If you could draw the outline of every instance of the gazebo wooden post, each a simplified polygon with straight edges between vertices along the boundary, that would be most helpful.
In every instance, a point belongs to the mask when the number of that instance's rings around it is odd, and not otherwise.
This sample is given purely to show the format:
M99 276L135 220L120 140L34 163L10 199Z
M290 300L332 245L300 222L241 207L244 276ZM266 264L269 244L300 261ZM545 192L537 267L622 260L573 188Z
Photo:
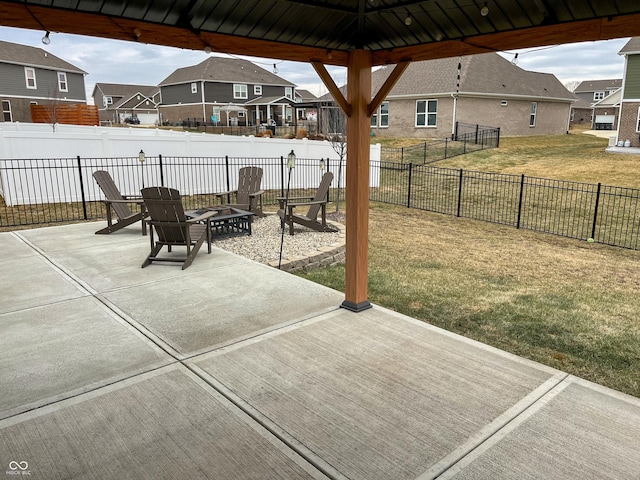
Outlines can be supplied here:
M347 117L346 204L346 254L345 299L341 306L356 313L372 307L367 298L368 284L368 224L369 202L370 141L369 137L370 117L368 110L371 99L371 79L372 57L370 52L365 50L354 50L349 55L347 81L347 102L351 107L351 115Z

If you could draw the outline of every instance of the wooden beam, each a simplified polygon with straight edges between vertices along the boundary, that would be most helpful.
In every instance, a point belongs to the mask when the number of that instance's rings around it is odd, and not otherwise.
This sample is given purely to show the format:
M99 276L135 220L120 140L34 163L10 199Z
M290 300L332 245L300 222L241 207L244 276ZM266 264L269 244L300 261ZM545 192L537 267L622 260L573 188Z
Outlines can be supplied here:
M340 90L335 83L323 64L319 62L312 62L311 63L316 72L333 97L347 117L351 116L352 107L347 101Z
M369 134L370 122L368 107L371 97L371 75L372 61L371 52L364 50L353 50L349 56L347 79L347 100L352 107L351 116L347 118L346 204L346 254L345 277L345 300L341 307L358 312L372 307L367 298L368 284L368 230L369 196L370 142Z
M387 78L382 86L378 91L375 97L368 106L368 113L370 118L375 112L402 75L408 67L410 63L409 61L404 61L397 64L391 74Z
M373 65L395 64L404 60L419 61L517 49L589 41L607 40L617 38L640 36L640 14L631 14L608 18L564 23L469 37L462 40L452 40L386 50L382 50L373 52Z

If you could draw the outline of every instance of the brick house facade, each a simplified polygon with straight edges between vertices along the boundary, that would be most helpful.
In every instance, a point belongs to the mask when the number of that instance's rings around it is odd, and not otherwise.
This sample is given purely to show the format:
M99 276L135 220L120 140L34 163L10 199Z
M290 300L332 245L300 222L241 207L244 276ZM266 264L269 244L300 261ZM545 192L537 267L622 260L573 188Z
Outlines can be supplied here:
M625 56L625 67L622 90L622 99L620 109L620 117L617 140L624 142L629 141L631 147L640 148L640 37L634 37L620 50L619 54Z

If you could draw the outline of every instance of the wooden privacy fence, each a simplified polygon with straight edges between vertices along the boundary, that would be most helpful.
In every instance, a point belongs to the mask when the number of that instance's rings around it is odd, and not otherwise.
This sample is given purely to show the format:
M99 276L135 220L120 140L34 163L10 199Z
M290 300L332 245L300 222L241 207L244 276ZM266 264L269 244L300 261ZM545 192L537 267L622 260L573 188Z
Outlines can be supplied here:
M31 104L31 115L33 123L64 124L91 126L99 125L99 116L97 106L81 104L49 104L39 105Z

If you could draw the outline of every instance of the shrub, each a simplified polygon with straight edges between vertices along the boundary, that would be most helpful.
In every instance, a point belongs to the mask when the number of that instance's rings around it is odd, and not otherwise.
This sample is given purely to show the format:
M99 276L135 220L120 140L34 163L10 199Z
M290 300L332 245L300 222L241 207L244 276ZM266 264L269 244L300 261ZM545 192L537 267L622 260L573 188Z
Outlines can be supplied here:
M309 135L307 130L305 128L302 128L298 129L296 136L297 139L308 138Z

